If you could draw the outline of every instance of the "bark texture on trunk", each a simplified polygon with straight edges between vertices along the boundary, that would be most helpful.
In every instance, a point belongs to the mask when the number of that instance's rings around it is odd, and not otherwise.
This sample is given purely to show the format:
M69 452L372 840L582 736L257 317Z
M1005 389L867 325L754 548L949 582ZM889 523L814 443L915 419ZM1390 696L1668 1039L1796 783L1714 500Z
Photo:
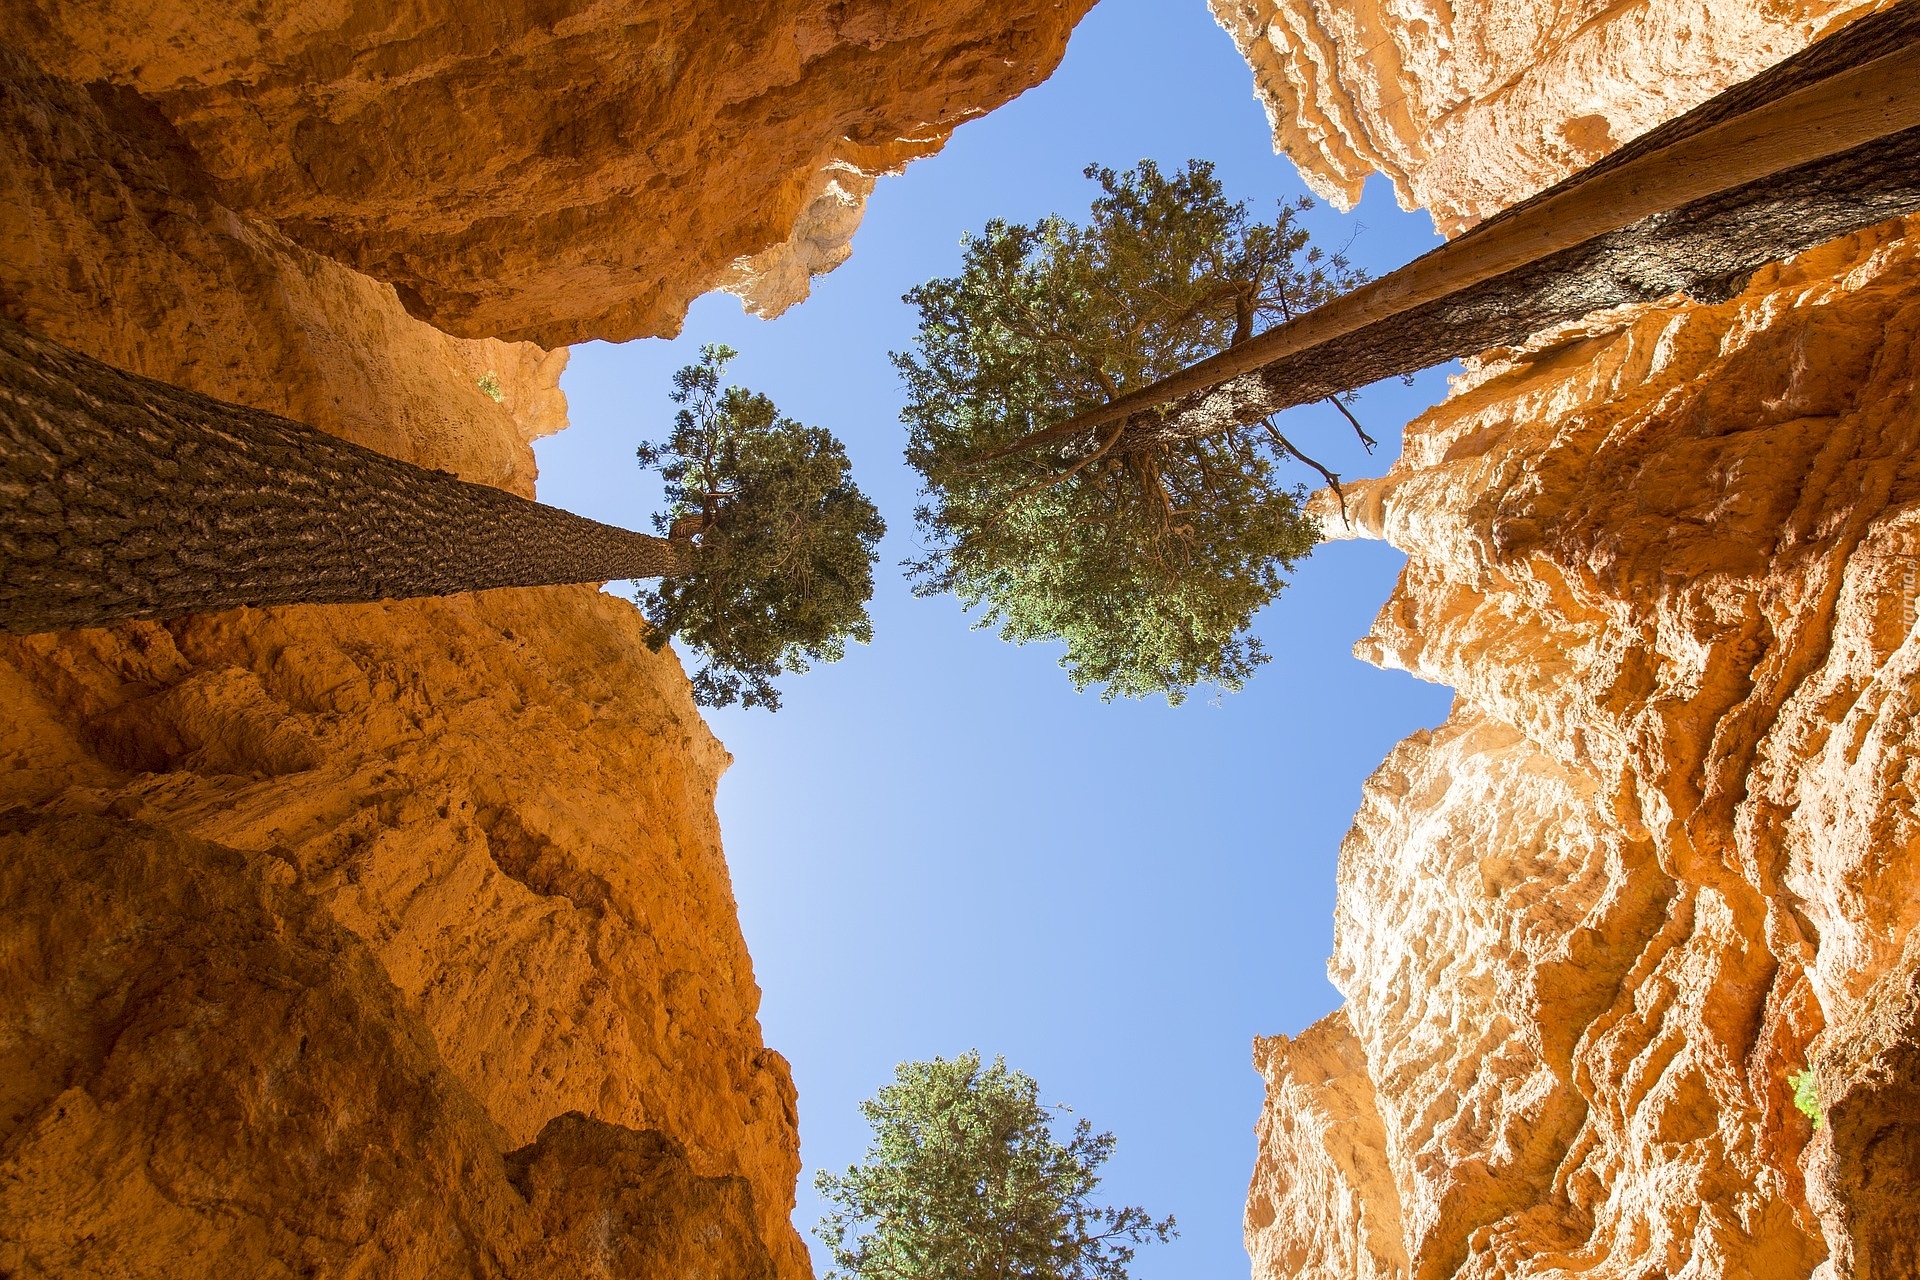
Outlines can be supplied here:
M497 588L658 577L687 571L691 549L384 456L289 420L122 372L0 320L0 630L22 634L249 606L307 603L360 603Z
M1861 20L1393 273L1169 377L987 455L1002 456L1084 437L1115 421L1127 424L1123 448L1150 447L1155 439L1191 438L1495 346L1517 344L1543 329L1607 307L1688 291L1712 300L1729 295L1758 267L1920 207L1920 0L1906 0L1886 12Z
M1705 302L1726 301L1762 266L1892 218L1920 212L1920 129L1911 129L1824 161L1661 214L1280 360L1160 410L1129 417L1124 449L1207 435L1290 408L1499 346L1519 344L1544 329L1610 307L1686 292Z

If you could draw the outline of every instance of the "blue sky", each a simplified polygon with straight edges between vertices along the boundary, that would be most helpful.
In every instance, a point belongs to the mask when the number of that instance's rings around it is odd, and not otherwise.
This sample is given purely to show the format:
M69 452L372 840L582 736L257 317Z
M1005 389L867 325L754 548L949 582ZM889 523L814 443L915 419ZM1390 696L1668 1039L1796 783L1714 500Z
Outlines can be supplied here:
M732 379L770 395L786 414L835 430L890 524L873 611L877 638L841 663L786 682L781 713L718 711L709 720L736 758L718 798L742 921L762 988L765 1038L794 1064L806 1162L798 1224L817 1220L811 1172L857 1160L867 1137L855 1105L888 1080L895 1062L980 1048L1036 1076L1046 1094L1120 1139L1104 1188L1114 1200L1178 1216L1183 1238L1142 1252L1136 1277L1245 1276L1240 1220L1262 1089L1248 1058L1253 1035L1299 1031L1338 1003L1327 978L1336 855L1365 777L1399 738L1445 718L1450 692L1360 664L1349 653L1390 590L1403 558L1378 543L1335 543L1318 550L1256 627L1274 657L1242 694L1115 705L1075 692L1047 646L1014 647L971 627L952 599L914 600L895 566L913 550L914 477L901 460L900 391L887 353L908 345L914 318L899 296L916 282L957 269L960 235L997 216L1026 222L1052 211L1083 217L1094 187L1079 175L1085 165L1212 158L1230 193L1261 208L1304 191L1290 162L1275 156L1248 70L1200 0L1104 0L1081 25L1056 76L998 112L961 129L943 153L879 184L847 265L815 281L813 298L772 323L750 319L726 296L701 299L678 340L576 347L565 381L573 427L538 446L542 500L641 529L659 488L634 465L634 445L667 434L669 375L709 340L739 348ZM1444 370L1367 390L1357 410L1383 447L1368 459L1330 407L1293 410L1287 433L1347 477L1379 474L1398 450L1401 424L1444 394ZM1425 213L1403 214L1377 178L1355 214L1316 209L1308 225L1379 274L1438 244Z

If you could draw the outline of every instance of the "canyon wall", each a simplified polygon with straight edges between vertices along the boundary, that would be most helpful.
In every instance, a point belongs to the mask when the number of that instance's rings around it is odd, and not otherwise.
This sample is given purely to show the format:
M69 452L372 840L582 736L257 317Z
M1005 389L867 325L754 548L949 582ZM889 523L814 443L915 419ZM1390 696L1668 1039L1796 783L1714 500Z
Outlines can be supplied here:
M633 606L579 586L362 606L251 610L0 642L0 1274L12 1276L809 1276L808 1257L789 1220L798 1168L795 1094L783 1059L764 1045L712 803L727 756L700 719L672 652L653 652ZM1045 76L1090 0L954 5L589 3L233 6L159 0L142 4L14 4L0 20L0 311L47 336L132 371L289 416L396 457L531 495L534 438L566 425L556 341L670 332L689 298L723 284L770 313L841 258L872 176L937 148L950 129Z
M20 0L0 16L0 43L75 80L130 89L193 153L228 209L270 221L291 240L395 286L410 313L458 336L524 339L547 345L672 333L690 300L722 282L769 314L805 296L806 275L838 265L873 177L938 150L957 123L997 106L1049 74L1090 0L865 0L705 0L697 5L653 0L427 0L406 4L276 0L240 9L221 0Z
M1409 425L1404 454L1385 477L1348 488L1355 531L1405 550L1408 564L1358 655L1456 689L1449 721L1400 744L1371 779L1340 858L1332 975L1345 1007L1300 1035L1255 1046L1268 1091L1245 1226L1259 1277L1646 1277L1883 1280L1920 1274L1911 1206L1920 1203L1920 632L1920 220L1882 225L1767 268L1718 306L1676 298L1594 315L1468 362L1447 400ZM1657 35L1684 7L1653 4L1571 17L1505 70L1502 91L1475 98L1405 62L1401 45L1355 26L1314 45L1276 19L1263 37L1306 65L1336 66L1350 99L1454 102L1364 116L1398 129L1389 171L1448 221L1481 217L1589 157L1550 144L1570 113L1604 114L1615 142L1774 59L1839 10L1832 6L1703 6L1670 41ZM1279 111L1284 141L1326 181L1348 181L1350 152L1299 130ZM1453 31L1508 22L1497 5L1455 13ZM1261 71L1292 77L1288 93L1309 94L1294 62ZM1446 75L1481 74L1473 44ZM1681 66L1712 68L1681 86L1664 82Z
M1370 173L1391 178L1403 208L1428 208L1442 233L1451 235L1571 174L1622 144L1788 56L1851 19L1887 6L1892 0L1656 0L1621 5L1604 0L1394 0L1209 0L1212 10L1254 69L1256 93L1267 109L1277 148L1295 161L1309 187L1342 208L1351 208Z

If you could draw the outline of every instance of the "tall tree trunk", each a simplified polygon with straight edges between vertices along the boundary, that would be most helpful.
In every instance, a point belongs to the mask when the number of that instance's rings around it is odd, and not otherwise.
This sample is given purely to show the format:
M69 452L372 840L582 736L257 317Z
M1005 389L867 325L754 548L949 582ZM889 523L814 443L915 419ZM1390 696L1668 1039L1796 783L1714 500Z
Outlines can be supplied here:
M367 602L495 588L660 577L687 572L691 546L599 523L442 472L403 463L289 420L130 375L0 320L0 629L20 634L253 605Z
M1920 0L1905 0L1887 11L1858 20L1763 73L1632 142L1588 168L1398 270L1168 377L977 458L977 462L1052 445L1124 421L1129 444L1210 435L1303 404L1499 345L1516 344L1547 327L1614 305L1650 301L1681 291L1720 302L1760 266L1887 219L1920 211Z

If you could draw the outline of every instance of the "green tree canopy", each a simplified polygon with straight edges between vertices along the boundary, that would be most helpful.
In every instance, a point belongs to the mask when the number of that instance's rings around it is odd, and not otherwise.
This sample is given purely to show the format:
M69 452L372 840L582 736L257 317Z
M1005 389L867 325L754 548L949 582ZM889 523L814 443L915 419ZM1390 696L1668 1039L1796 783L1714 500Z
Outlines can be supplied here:
M822 1170L815 1189L835 1207L815 1230L832 1253L836 1277L861 1280L1124 1280L1138 1244L1175 1235L1172 1217L1155 1223L1144 1209L1102 1207L1093 1200L1100 1182L1096 1170L1111 1156L1116 1140L1080 1119L1065 1143L1055 1137L1035 1081L997 1058L988 1066L976 1051L948 1060L902 1063L893 1082L861 1106L875 1133L864 1163L837 1176Z
M1053 215L1032 226L993 221L965 239L961 274L931 281L905 295L920 311L915 350L893 355L907 388L908 459L924 479L917 515L927 553L908 565L919 595L952 592L1010 641L1064 640L1065 665L1078 687L1104 684L1106 696L1163 694L1176 703L1199 682L1237 689L1266 655L1248 631L1253 615L1281 591L1287 571L1316 544L1320 531L1301 506L1307 491L1281 474L1287 459L1310 463L1337 487L1337 477L1295 449L1272 421L1196 438L1167 439L1114 428L1040 448L1017 447L1024 438L1168 375L1322 303L1365 279L1341 256L1316 248L1297 219L1311 202L1282 203L1272 221L1255 221L1244 204L1227 200L1210 164L1194 160L1171 176L1146 160L1124 174L1095 166L1085 172L1102 187L1086 226Z
M704 659L693 679L696 700L706 705L780 706L773 680L785 671L806 672L809 662L841 659L846 640L870 641L871 627L866 608L873 589L872 567L885 526L877 510L853 482L845 449L830 432L782 417L767 397L736 386L721 387L725 366L737 353L722 344L702 347L700 360L676 372L671 399L680 405L669 440L638 449L641 465L660 469L669 508L653 518L657 530L691 549L691 569L641 593L641 603L655 630L655 648L677 634Z

